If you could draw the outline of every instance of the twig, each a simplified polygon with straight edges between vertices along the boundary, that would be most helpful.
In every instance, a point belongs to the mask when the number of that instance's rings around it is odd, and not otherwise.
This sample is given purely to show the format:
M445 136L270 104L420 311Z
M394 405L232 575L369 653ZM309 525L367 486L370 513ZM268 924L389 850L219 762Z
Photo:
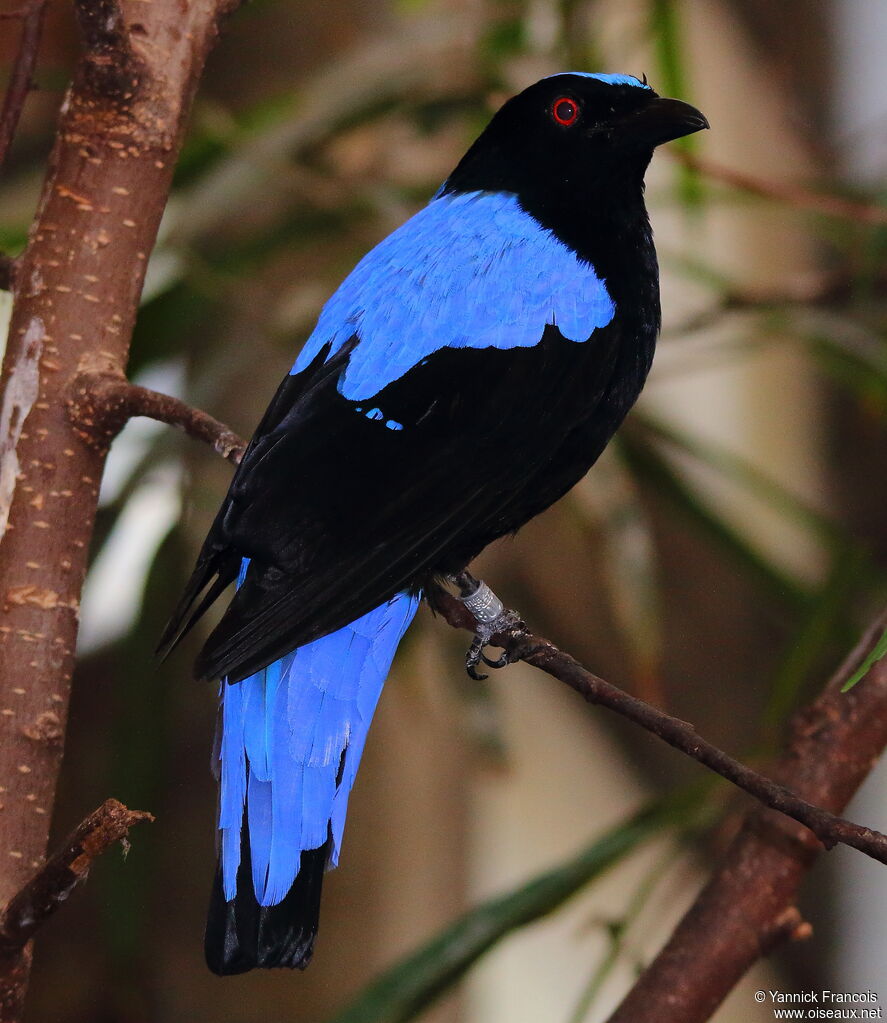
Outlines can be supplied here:
M811 190L799 185L781 183L754 176L697 156L675 148L668 150L670 156L709 179L717 181L730 187L759 197L781 201L797 208L813 211L820 214L877 226L887 225L887 207L872 203L866 203Z
M129 418L143 416L177 427L189 435L211 445L216 452L232 463L238 464L246 447L245 442L236 434L212 416L174 397L131 383L120 374L104 372L82 372L75 378L68 403L69 416L83 438L103 447L110 442Z
M20 11L5 15L4 18L19 17L23 21L19 47L13 62L9 82L0 111L0 169L4 163L15 133L28 93L32 86L32 78L36 62L46 7L48 0L29 0Z
M732 286L723 289L716 304L690 316L681 322L663 329L661 337L680 338L709 329L728 313L758 312L795 306L807 306L825 308L846 306L860 299L883 298L887 293L887 272L877 273L861 292L851 273L842 269L803 275L779 285L757 289L750 289Z
M19 1010L30 961L29 942L39 927L61 907L76 886L85 881L93 861L117 841L125 840L130 828L139 822L155 820L151 813L130 810L116 799L108 799L71 833L60 848L13 897L0 915L0 1013L4 1019L11 1018Z
M570 655L560 650L549 641L523 628L495 636L492 644L506 651L511 661L521 660L542 670L568 685L591 703L603 706L634 722L744 790L769 807L807 826L827 849L839 843L850 846L887 865L887 836L843 819L802 799L788 788L764 776L736 760L701 737L689 723L676 718L629 694L587 670ZM474 621L459 600L440 588L428 592L429 602L453 627L474 630Z
M781 815L759 808L750 814L711 878L665 945L614 1013L608 1023L705 1023L749 967L768 952L785 934L779 925L796 900L801 882L821 849L808 830L793 826ZM840 689L884 633L887 615L883 615L871 627L816 701L792 718L786 750L773 770L777 778L809 799L839 812L870 773L887 740L887 663L879 660L849 693ZM788 937L804 937L791 928Z
M631 695L584 668L572 656L524 628L494 637L493 642L507 652L510 660L521 660L542 670L570 686L590 703L602 705L646 729L758 799L763 805L775 809L809 828L827 849L839 843L850 846L887 865L887 835L846 820L808 802L784 786L742 764L700 736L690 723L680 720ZM180 400L134 385L113 374L80 374L77 385L77 400L69 403L74 421L95 426L96 407L114 418L143 415L177 426L214 447L221 455L236 463L244 450L244 442L216 419ZM429 605L454 627L475 631L475 621L461 602L440 587L428 587Z
M212 446L215 451L228 461L238 465L246 447L246 443L236 434L210 415L193 407L178 399L140 386L129 384L128 389L127 407L129 416L144 416L179 428L187 434Z
M145 821L154 822L154 816L148 812L131 810L115 799L107 799L100 807L83 820L67 838L61 847L10 901L0 917L0 955L8 955L24 947L41 925L59 908L76 886L85 880L93 861L113 844L125 838L133 825Z

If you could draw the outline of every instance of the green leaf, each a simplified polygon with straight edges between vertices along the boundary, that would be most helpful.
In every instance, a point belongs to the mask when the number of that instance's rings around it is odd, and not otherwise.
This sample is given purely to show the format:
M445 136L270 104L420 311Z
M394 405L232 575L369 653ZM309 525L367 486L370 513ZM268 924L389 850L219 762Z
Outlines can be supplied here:
M643 878L630 899L623 916L608 923L609 948L594 969L569 1019L569 1023L584 1023L609 976L618 963L626 948L628 933L641 915L656 887L668 876L668 872L678 860L678 852L673 843L669 843L664 855L658 859Z
M577 512L583 527L595 531L602 563L602 575L614 617L624 638L633 662L633 672L639 692L649 700L658 687L662 648L662 612L652 525L631 472L619 456L619 448L611 448L605 451L595 467L571 492L567 507Z
M469 911L416 951L400 961L365 988L356 999L328 1023L405 1023L427 1007L455 982L486 952L509 933L547 915L641 844L677 819L695 812L695 804L683 800L654 804L596 840L580 854L561 866L538 876L513 892L492 899Z
M794 494L781 483L750 461L719 444L682 430L655 417L639 413L634 416L634 424L665 448L687 455L743 487L746 491L767 504L787 520L802 528L818 541L827 546L842 549L850 542L843 527Z
M887 630L886 628L878 642L860 666L842 687L841 692L846 692L853 688L869 671L873 665L887 654Z
M655 492L702 535L730 557L766 593L780 600L792 610L800 610L807 606L810 596L808 588L801 580L776 565L759 551L715 510L709 501L686 480L648 438L641 438L634 422L621 431L615 442L632 470L639 479L653 487Z
M847 624L847 609L854 595L860 588L860 580L865 574L865 554L851 548L837 548L833 556L831 569L824 583L812 599L775 674L764 716L766 726L775 734L778 727L795 705L801 692L825 659L825 655L845 645L843 641L850 630Z

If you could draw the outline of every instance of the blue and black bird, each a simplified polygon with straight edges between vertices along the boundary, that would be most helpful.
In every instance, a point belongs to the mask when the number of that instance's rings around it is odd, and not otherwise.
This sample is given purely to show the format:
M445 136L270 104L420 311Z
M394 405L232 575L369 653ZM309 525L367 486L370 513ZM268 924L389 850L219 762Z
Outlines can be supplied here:
M232 582L237 591L197 658L196 675L221 684L219 859L206 936L208 966L221 975L263 967L308 965L316 935L323 873L338 861L348 801L373 713L395 652L426 588L448 579L466 579L465 568L488 543L516 530L567 492L594 463L639 395L648 373L660 324L658 267L643 195L643 176L656 146L708 126L702 114L683 102L659 97L645 82L624 75L567 73L544 78L504 104L428 205L366 255L325 305L315 329L273 398L239 466L161 644L169 650ZM495 623L473 643L473 666ZM484 586L494 617L501 607Z

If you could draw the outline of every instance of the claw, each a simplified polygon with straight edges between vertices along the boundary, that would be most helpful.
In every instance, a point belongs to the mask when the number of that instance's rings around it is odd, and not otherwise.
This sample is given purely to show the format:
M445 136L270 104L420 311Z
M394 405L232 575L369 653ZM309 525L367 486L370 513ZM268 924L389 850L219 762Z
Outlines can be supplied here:
M515 631L523 627L521 619L515 612L505 609L502 603L484 582L477 580L466 571L453 578L460 590L460 599L475 618L477 625L477 631L466 654L466 670L470 678L477 681L485 680L488 675L478 673L477 668L481 662L493 669L503 668L510 663L510 655L505 650L496 660L486 656L485 650L494 635Z
M466 654L465 664L467 673L469 677L476 681L482 681L489 677L485 674L478 674L476 669L481 660L485 660L483 653L485 642L483 638L480 634L476 634Z

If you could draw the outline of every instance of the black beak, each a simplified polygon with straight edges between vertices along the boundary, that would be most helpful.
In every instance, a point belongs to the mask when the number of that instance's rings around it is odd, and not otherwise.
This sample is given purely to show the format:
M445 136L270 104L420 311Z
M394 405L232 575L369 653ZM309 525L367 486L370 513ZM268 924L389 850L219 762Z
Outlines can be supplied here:
M708 120L699 110L684 102L669 98L655 97L645 106L623 118L616 124L617 138L623 139L627 142L654 148L662 144L710 127Z

